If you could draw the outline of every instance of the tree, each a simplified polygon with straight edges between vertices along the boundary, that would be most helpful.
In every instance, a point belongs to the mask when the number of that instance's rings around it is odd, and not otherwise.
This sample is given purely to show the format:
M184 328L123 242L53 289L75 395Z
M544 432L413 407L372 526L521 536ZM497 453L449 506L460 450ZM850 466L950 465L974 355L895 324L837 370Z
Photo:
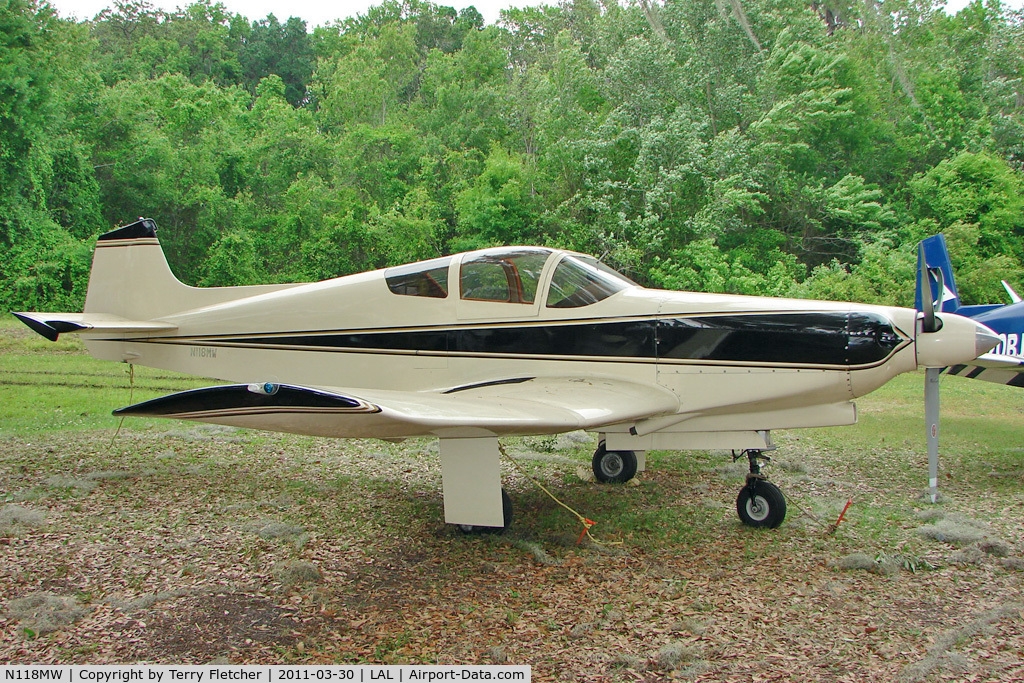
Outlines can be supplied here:
M107 89L96 114L104 121L104 138L96 146L105 215L110 224L117 224L132 216L145 215L154 218L161 227L161 238L175 271L186 281L197 282L203 277L205 256L223 231L230 230L238 216L238 201L227 196L222 183L222 160L236 155L243 138L243 119L249 98L241 88L221 89L209 81L197 86L182 75L167 75L150 81L122 81Z
M360 15L308 31L299 18L249 20L207 0L167 13L143 1L121 0L89 22L63 22L31 0L0 0L0 274L6 301L72 301L81 296L91 237L140 214L156 218L173 268L190 283L232 283L328 277L483 244L538 242L596 253L643 283L729 291L904 300L905 286L885 282L886 270L903 277L917 239L942 229L954 248L961 288L973 300L998 297L998 276L1017 278L1024 259L1020 174L1024 164L1024 15L995 3L973 2L952 18L919 0L858 3L841 0L641 0L575 0L503 11L499 25L485 27L479 13L418 0L384 0Z
M471 149L486 153L492 143L504 143L509 136L512 119L512 94L509 89L508 68L501 34L491 26L482 30L468 33L460 52L448 55L436 50L429 52L421 75L417 97L410 112L424 132L434 136L449 150Z
M342 131L345 126L357 124L385 125L409 99L409 91L417 74L415 31L413 26L390 25L383 28L379 37L367 37L351 51L332 60L322 60L314 77L320 117L324 124L336 131Z
M529 243L534 234L537 217L537 204L530 191L530 171L524 159L495 145L486 159L483 172L456 197L456 209L458 213L458 237L448 246L455 250L473 249L505 243Z
M9 306L31 303L41 307L52 303L72 307L79 305L84 295L89 251L82 240L100 225L97 187L85 145L79 135L68 129L65 115L73 118L76 108L64 98L78 95L87 79L82 76L83 33L74 26L55 18L50 8L21 0L0 1L0 255L0 281L5 282L0 299Z
M48 63L51 54L55 51L52 42L56 22L49 7L38 8L34 3L24 0L4 0L0 5L0 183L6 195L16 194L28 199L37 192L38 170L35 163L39 155L33 154L33 149L43 142L49 123L48 118L54 104L50 97L51 85L56 76Z
M909 188L912 213L919 219L906 229L908 242L915 241L935 232L946 232L954 265L959 289L965 303L988 303L1001 297L1000 279L1020 279L1024 259L1024 176L1010 168L1006 162L990 155L964 152L911 180Z
M272 13L266 19L253 22L244 36L239 52L239 60L242 71L243 82L248 90L254 94L260 81L270 75L277 75L285 85L284 98L296 107L307 99L309 82L314 68L313 46L304 21L292 16L282 25Z

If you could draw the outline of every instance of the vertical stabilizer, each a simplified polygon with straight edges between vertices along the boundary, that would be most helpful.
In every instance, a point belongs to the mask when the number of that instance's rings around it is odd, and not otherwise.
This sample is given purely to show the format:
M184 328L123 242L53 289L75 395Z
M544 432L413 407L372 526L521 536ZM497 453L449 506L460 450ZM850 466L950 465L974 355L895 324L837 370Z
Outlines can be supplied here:
M132 320L150 320L188 308L193 288L183 284L172 273L156 235L156 223L151 219L142 219L99 236L96 245L84 309L84 313L95 313L116 315Z

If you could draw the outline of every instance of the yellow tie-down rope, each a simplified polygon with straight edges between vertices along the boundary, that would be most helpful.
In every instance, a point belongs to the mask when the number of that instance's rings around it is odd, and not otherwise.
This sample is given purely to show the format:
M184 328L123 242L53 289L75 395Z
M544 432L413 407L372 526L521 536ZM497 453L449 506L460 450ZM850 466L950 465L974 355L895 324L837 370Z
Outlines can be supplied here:
M515 459L508 455L503 445L499 442L498 446L501 455L509 461L517 470L521 474L540 489L554 501L575 516L582 524L583 528L575 544L579 545L585 536L589 538L594 543L598 545L621 545L622 541L610 542L603 542L596 539L590 534L590 529L598 523L585 517L559 499L553 494L543 485L523 469Z
M134 389L135 385L134 378L134 365L129 363L129 386L130 390L129 395L129 405L134 404ZM125 419L125 415L122 415L120 419L116 430L111 440L110 447L112 447L120 433L122 427Z

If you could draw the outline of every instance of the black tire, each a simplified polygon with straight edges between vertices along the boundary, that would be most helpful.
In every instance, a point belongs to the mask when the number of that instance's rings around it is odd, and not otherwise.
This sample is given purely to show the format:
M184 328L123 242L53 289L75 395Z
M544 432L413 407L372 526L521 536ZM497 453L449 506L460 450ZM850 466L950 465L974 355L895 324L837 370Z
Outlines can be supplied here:
M780 489L770 482L762 480L753 480L741 489L736 502L737 512L743 524L757 528L776 528L782 524L786 515L786 505L785 498Z
M632 479L636 474L638 463L635 453L631 451L607 451L603 442L598 447L593 457L592 464L593 471L597 480L602 483L625 483Z
M497 534L505 532L510 526L513 520L513 510L511 498L503 487L501 491L503 519L504 524L500 527L494 527L460 524L455 526L464 534L470 535L479 534Z

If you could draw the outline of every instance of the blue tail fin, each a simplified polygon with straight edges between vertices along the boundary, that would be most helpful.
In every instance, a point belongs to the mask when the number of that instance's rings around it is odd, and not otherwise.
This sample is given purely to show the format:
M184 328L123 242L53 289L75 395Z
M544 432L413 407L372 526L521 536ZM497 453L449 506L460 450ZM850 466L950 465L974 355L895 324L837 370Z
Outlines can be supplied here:
M960 307L960 302L945 240L944 235L940 233L922 240L918 258L918 279L915 306L918 310L922 310L921 293L922 289L920 281L922 272L920 260L923 251L929 283L929 289L936 304L935 311L954 312ZM940 301L940 281L943 290Z

